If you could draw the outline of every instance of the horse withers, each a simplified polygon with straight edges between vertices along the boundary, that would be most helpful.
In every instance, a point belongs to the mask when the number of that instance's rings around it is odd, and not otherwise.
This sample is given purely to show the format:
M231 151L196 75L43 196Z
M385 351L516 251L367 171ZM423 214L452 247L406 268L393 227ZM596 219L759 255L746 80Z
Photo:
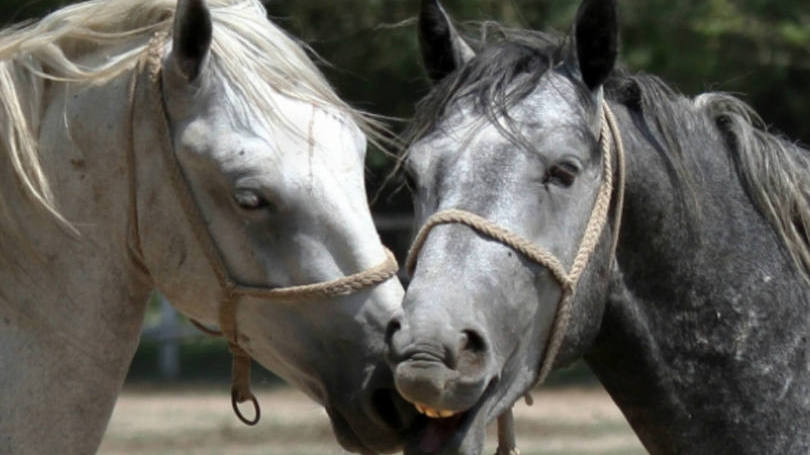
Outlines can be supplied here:
M584 357L623 412L647 449L656 454L697 453L809 453L810 447L810 298L807 233L810 225L810 161L807 150L767 132L752 109L729 95L710 93L691 99L674 92L654 76L628 74L617 68L618 22L614 0L583 0L571 35L561 38L544 33L488 27L485 41L476 46L464 41L436 0L423 0L419 30L425 65L436 87L418 107L404 164L413 181L418 223L423 224L411 254L412 278L400 313L388 325L390 360L398 391L425 416L414 427L405 454L480 454L486 425L503 414L553 367Z
M0 32L0 218L0 453L93 453L97 448L138 341L148 294L156 285L181 312L207 326L221 325L235 354L233 403L253 400L247 385L250 356L325 406L339 441L349 450L365 453L388 452L401 447L399 408L405 405L397 396L383 358L385 325L400 304L402 291L396 280L388 280L398 269L375 232L364 188L365 133L377 131L369 118L347 106L334 93L300 45L269 21L259 0L95 0L60 9L40 21ZM244 402L241 412L254 419Z

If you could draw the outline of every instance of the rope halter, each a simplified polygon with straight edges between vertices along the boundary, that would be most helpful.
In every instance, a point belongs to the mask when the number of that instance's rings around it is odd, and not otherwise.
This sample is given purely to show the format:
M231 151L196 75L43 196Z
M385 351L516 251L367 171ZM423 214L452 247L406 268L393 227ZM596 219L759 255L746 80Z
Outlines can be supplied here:
M612 244L610 258L614 254L618 237L620 218L623 203L624 173L624 149L614 116L607 103L603 103L601 111L601 129L599 142L602 153L602 178L595 203L571 268L567 271L560 260L546 249L501 226L474 213L459 209L449 209L438 212L429 217L418 233L408 254L406 265L408 271L412 276L419 255L432 229L442 224L462 224L517 251L530 260L548 269L561 288L561 300L558 306L550 338L545 351L537 382L542 384L551 370L564 338L572 311L573 300L578 282L596 247L608 219L614 185L614 173L611 144L615 144L619 164L618 187Z
M517 251L532 261L548 269L561 288L561 298L536 383L542 384L550 373L565 336L570 319L577 285L597 245L608 219L614 185L614 175L611 144L615 144L618 166L612 240L609 258L613 259L617 246L624 200L625 174L625 152L616 120L607 103L603 102L601 112L601 126L599 142L602 153L602 179L593 209L571 268L567 271L558 258L542 247L503 227L476 214L461 209L451 209L438 212L429 217L418 233L408 254L406 265L409 275L413 274L419 254L433 228L443 224L462 224ZM498 443L497 455L512 455L519 454L515 443L513 414L510 406L498 419ZM527 393L527 403L530 397Z
M148 90L148 104L155 109L153 127L164 139L161 145L163 160L168 170L171 184L181 203L183 212L219 283L222 295L218 316L221 332L207 329L195 321L191 321L206 333L226 338L233 356L232 373L232 406L239 419L249 425L255 425L260 420L260 408L257 400L250 389L250 376L251 356L239 345L236 314L240 297L248 296L273 301L291 302L348 295L376 286L395 276L399 268L393 254L386 249L386 260L373 268L327 282L279 288L243 285L232 276L225 263L223 255L214 240L199 206L196 202L189 183L174 151L170 138L169 118L166 110L161 77L162 65L162 52L166 39L165 34L159 33L152 37L145 60L139 68L146 76L146 82L151 85ZM247 419L238 408L238 404L251 400L255 413L253 419ZM137 82L133 82L132 92L134 97ZM136 75L135 80L141 79Z

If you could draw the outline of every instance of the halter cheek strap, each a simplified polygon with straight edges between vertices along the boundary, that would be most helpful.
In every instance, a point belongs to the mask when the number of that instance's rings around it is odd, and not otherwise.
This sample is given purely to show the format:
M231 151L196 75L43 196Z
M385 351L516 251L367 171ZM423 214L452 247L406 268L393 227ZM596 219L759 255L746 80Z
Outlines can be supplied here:
M215 275L221 290L221 301L219 306L218 317L221 332L210 330L193 321L196 326L209 334L226 338L233 356L232 375L232 406L237 416L247 425L254 425L260 420L260 409L257 401L250 389L250 373L251 357L239 343L236 317L237 309L241 297L249 296L276 302L293 302L349 295L378 285L395 276L399 268L393 254L386 249L386 258L384 262L370 269L330 281L305 285L277 288L243 285L233 278L225 263L221 252L208 229L204 216L195 200L190 186L171 144L169 123L162 91L161 64L162 52L166 39L164 34L156 34L150 42L146 58L141 68L148 76L147 80L150 85L148 105L153 106L155 112L149 117L154 119L153 127L163 139L161 146L163 159L169 174L169 179L187 220ZM238 403L251 401L254 407L254 419L247 419L238 408Z
M445 224L462 224L517 251L530 260L548 269L560 286L562 294L538 376L537 383L543 383L552 368L565 336L571 315L577 285L597 245L608 220L612 196L614 192L614 175L611 144L615 144L619 170L614 210L615 214L610 254L611 261L617 246L624 195L624 148L614 115L605 102L601 111L601 130L599 142L602 153L602 178L595 203L571 268L567 272L560 260L546 249L499 225L476 214L461 209L451 209L438 212L428 218L424 226L420 229L408 254L406 268L412 275L419 255L433 227ZM498 455L509 455L514 448L513 424L511 409L499 418L499 443Z

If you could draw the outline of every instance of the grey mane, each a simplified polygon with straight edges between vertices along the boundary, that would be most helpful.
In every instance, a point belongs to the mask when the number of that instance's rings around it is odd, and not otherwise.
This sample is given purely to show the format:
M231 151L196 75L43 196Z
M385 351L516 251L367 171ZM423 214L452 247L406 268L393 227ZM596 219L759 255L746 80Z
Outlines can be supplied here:
M695 188L696 176L689 172L688 160L697 160L696 154L710 149L705 142L706 133L723 138L737 174L754 206L765 216L784 243L796 266L810 280L810 247L807 242L810 229L810 157L807 150L771 132L752 108L738 98L722 93L704 93L692 99L682 95L655 76L644 74L632 74L618 67L605 84L606 99L624 106L640 120L647 139L666 162L668 172L680 193L679 201L691 216L699 216L700 210ZM463 100L471 102L475 110L490 120L503 119L506 126L501 128L516 146L532 147L520 133L520 127L508 115L508 110L531 94L542 76L549 71L558 71L576 81L575 69L565 64L571 53L571 37L535 31L510 29L489 22L481 25L481 38L469 41L479 51L476 57L440 82L418 105L416 116L405 134L405 143L410 144L436 129L440 119ZM579 83L573 101L581 104L594 103L584 84Z

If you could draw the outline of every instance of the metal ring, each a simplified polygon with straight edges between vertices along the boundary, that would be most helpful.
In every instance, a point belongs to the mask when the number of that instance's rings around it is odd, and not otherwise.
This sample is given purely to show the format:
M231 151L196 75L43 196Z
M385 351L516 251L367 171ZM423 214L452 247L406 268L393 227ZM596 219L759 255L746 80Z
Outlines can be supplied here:
M232 405L234 412L241 421L245 424L249 426L254 426L259 422L261 415L260 407L256 398L256 397L251 394L248 399L242 401L251 401L253 405L255 412L255 416L253 420L247 419L242 413L239 408L237 400L237 392L234 390L232 390Z

